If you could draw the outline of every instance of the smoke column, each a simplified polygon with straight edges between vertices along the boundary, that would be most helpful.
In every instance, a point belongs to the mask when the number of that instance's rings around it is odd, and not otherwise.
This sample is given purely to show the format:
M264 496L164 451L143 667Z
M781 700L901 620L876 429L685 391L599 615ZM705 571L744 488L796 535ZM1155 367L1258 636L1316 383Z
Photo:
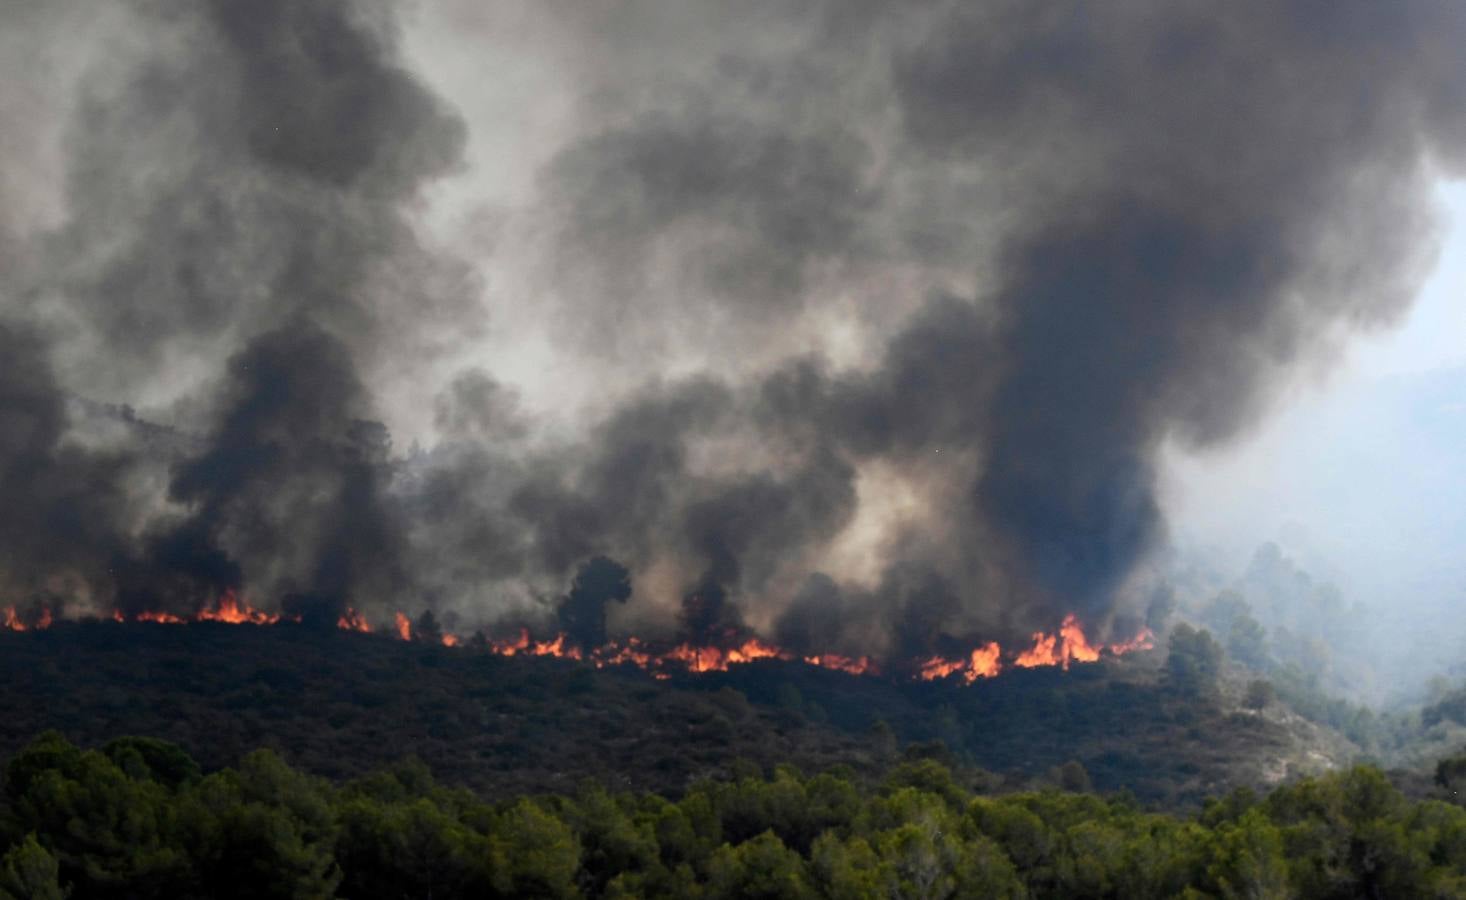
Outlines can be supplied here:
M1431 186L1466 163L1466 10L1454 2L1074 2L727 4L427 4L400 22L396 4L334 0L188 4L157 0L113 11L120 39L73 39L80 6L10 14L24 45L72 73L57 97L4 87L5 129L39 135L4 146L6 200L0 304L0 505L0 594L55 597L81 610L196 609L227 589L325 621L349 605L380 617L396 607L469 624L571 622L582 643L626 627L704 640L753 629L808 650L916 654L969 634L1001 638L1055 625L1069 611L1100 629L1144 603L1135 579L1167 537L1156 474L1161 447L1214 448L1243 435L1292 376L1326 362L1356 330L1388 326L1406 310L1435 251ZM58 172L35 188L27 178L55 139Z

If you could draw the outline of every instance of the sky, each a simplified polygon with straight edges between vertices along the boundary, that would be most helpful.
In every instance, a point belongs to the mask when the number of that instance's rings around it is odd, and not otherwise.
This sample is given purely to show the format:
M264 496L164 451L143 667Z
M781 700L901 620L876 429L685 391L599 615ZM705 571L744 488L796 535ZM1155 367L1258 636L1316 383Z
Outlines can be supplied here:
M613 628L712 640L752 631L808 649L918 656L1052 627L1073 612L1099 633L1132 633L1144 611L1152 560L1174 544L1240 558L1273 533L1311 542L1374 603L1401 572L1438 581L1452 541L1453 364L1458 363L1461 190L1439 185L1466 173L1466 8L1437 2L1113 3L660 2L264 0L248 5L162 0L107 8L60 0L7 5L0 76L0 504L0 593L7 604L69 603L75 611L193 609L228 590L303 617L431 611L465 626L552 628L567 585L599 555L629 568L633 594L612 599Z
M1404 671L1459 670L1459 649L1466 635L1460 611L1466 603L1466 469L1460 462L1466 455L1466 186L1445 182L1438 191L1447 218L1438 260L1402 323L1354 339L1341 365L1292 389L1256 431L1226 449L1200 457L1172 454L1168 499L1175 543L1210 560L1226 574L1241 573L1260 541L1276 541L1314 575L1337 583L1349 599L1371 608L1381 651Z

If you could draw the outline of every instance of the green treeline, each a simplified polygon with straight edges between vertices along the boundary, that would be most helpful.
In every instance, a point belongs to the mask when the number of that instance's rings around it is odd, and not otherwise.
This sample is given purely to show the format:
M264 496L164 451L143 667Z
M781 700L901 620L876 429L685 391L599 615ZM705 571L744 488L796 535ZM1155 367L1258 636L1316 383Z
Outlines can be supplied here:
M1281 788L1262 799L1241 791L1210 803L1193 819L1146 812L1129 799L1050 791L991 796L974 794L932 760L907 760L875 784L857 783L845 770L804 777L790 768L695 784L676 803L656 794L615 794L587 785L572 796L483 798L437 784L418 762L337 786L294 770L269 750L252 753L236 768L205 775L183 751L163 741L128 737L85 752L48 732L5 766L0 823L0 898L291 898L618 897L859 898L1466 897L1466 809L1437 800L1409 801L1375 768L1361 767ZM1441 764L1451 784L1466 760Z

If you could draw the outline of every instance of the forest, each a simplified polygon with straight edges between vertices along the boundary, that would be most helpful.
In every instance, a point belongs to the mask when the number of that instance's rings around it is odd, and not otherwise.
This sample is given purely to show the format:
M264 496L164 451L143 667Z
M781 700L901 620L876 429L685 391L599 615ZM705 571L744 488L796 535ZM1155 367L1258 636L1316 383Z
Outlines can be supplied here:
M482 796L436 783L426 766L414 759L340 784L299 772L269 749L248 753L237 766L207 773L179 747L156 738L127 737L85 750L48 731L6 763L0 812L0 900L107 898L695 897L716 898L1077 898L1466 897L1466 808L1439 799L1409 800L1376 768L1360 766L1283 786L1262 797L1240 788L1186 817L1145 811L1129 795L1057 790L991 793L932 759L910 754L873 779L840 767L808 776L787 765L767 770L745 763L726 780L700 780L675 799L650 792L611 792L591 782L565 794ZM1436 780L1448 791L1466 788L1466 755L1441 761Z

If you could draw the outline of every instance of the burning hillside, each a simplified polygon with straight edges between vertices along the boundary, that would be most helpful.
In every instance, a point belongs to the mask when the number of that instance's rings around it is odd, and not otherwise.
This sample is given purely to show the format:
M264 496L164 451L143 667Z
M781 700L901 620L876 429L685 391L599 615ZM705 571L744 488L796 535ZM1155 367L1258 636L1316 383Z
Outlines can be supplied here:
M1067 616L1054 633L1035 632L1030 645L1005 649L998 642L987 642L962 655L879 661L869 656L848 656L832 653L800 654L749 634L728 634L720 641L705 644L644 640L634 636L609 640L585 649L564 631L539 639L523 628L509 638L492 638L481 632L466 636L442 630L428 614L415 621L399 610L388 622L376 625L349 606L334 623L338 630L367 634L382 634L402 641L427 640L443 645L502 656L545 656L581 661L598 668L629 666L643 670L660 679L677 672L699 673L728 671L731 667L768 659L795 662L854 675L882 675L926 681L951 678L970 684L981 678L995 677L1009 668L1060 667L1067 670L1072 663L1092 663L1153 647L1149 630L1144 628L1130 640L1106 644L1090 640L1074 615ZM114 622L180 626L196 622L264 626L301 624L301 617L260 611L231 591L214 603L187 616L155 610L129 614L114 609L108 618ZM26 613L12 606L4 607L0 629L16 632L46 630L58 620L49 607L39 606Z

